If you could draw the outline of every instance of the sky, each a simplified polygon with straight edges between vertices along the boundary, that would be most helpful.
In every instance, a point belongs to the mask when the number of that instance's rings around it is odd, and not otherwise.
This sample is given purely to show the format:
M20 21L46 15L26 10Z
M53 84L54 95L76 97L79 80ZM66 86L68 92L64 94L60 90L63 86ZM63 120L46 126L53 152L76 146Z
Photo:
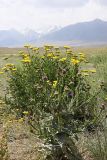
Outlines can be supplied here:
M26 30L30 29L34 30L38 32L46 32L50 29L57 27L63 27L67 25L77 23L79 22L90 21L97 18L107 21L107 0L0 0L0 30L3 29L15 29L22 32Z

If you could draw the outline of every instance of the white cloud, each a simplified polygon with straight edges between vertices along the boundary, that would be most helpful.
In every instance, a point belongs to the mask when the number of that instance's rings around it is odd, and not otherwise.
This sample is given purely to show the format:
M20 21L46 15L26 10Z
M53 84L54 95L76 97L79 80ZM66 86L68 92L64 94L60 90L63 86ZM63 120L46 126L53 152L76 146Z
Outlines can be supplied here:
M104 0L94 0L96 1L90 0L41 0L7 0L0 0L0 29L4 29L15 28L19 30L23 30L25 28L31 28L35 30L48 30L46 29L52 26L64 26L70 24L76 23L78 22L91 20L96 18L100 18L106 20L107 20L107 5L106 7L100 4L104 2Z
M103 6L107 5L107 0L97 0L95 2L100 4L101 5L105 5Z
M36 6L34 7L46 7L46 8L50 7L55 8L53 7L58 8L73 7L78 7L86 4L89 0L25 0L28 4L29 2L29 6L31 4L32 6L32 4Z

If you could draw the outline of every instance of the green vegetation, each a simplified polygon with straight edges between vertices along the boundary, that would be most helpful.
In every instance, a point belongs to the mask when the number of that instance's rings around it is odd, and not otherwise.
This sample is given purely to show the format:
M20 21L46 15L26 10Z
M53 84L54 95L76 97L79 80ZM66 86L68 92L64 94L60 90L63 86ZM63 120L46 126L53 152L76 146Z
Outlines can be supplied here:
M36 48L26 45L24 51L20 51L19 54L20 55L16 54L7 58L7 54L2 55L2 60L0 73L1 84L5 85L0 87L4 90L6 107L8 114L14 114L15 119L14 120L20 123L28 121L26 122L30 127L31 132L32 132L43 141L46 150L48 154L46 155L45 159L55 160L60 159L71 160L80 160L84 159L84 154L80 152L81 148L78 147L78 141L81 145L81 138L84 132L84 139L85 143L82 147L89 151L89 155L94 160L101 159L106 160L107 154L106 148L107 144L106 137L106 116L107 94L107 88L106 90L107 82L106 72L107 66L107 48L80 48L72 49L67 46L63 48L54 47L49 45L45 46L44 51L40 48Z

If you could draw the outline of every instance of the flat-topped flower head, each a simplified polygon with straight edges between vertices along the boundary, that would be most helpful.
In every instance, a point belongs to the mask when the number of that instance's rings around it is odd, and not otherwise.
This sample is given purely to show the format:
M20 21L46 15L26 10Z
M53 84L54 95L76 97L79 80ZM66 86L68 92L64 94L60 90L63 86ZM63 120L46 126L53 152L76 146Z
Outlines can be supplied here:
M69 46L64 46L65 49L71 49L71 47Z
M89 73L83 72L85 73L82 73L83 76L89 76Z
M96 69L92 69L88 71L92 72L90 73L96 73Z
M83 53L77 53L81 56L85 56L85 54Z
M54 53L59 54L61 54L61 52L62 51L58 50Z
M49 48L45 48L46 53L47 52L51 50Z
M67 53L65 54L72 55L72 51L70 50L69 50L65 52Z
M19 54L22 54L20 55L24 54L24 51L19 51Z
M81 72L89 72L89 70L83 69L85 70L81 70Z
M56 56L51 57L54 59L58 59L60 57Z
M59 50L61 48L57 47L54 47L55 50Z
M5 72L1 71L0 70L0 74L3 74Z
M78 59L72 58L71 61L72 64L77 65L80 61Z
M25 48L29 48L32 47L28 44L25 44L24 46Z
M35 51L38 51L39 49L40 48L36 47L31 50Z
M44 59L45 57L46 56L41 56L41 59Z
M57 84L57 81L53 81L53 86L52 84L53 88L56 88Z
M16 71L18 69L16 68L12 68L12 71Z
M23 55L22 53L22 57L25 58L29 58L29 55L24 53Z
M44 47L46 51L47 49L47 51L55 47L52 45L45 45Z
M61 62L65 62L67 58L65 57L58 60Z
M48 45L48 49L49 48L51 49L55 47L52 45Z
M30 63L31 61L31 59L30 58L26 58L22 60L21 61L25 63Z
M8 68L6 66L2 68L2 70L6 70Z
M13 67L15 65L11 63L9 63L5 65L8 67Z
M33 49L33 46L30 46L29 49Z
M30 113L28 111L24 111L23 113L24 115L28 115Z
M49 53L48 52L47 57L51 57L50 58L54 56L54 54L53 53Z

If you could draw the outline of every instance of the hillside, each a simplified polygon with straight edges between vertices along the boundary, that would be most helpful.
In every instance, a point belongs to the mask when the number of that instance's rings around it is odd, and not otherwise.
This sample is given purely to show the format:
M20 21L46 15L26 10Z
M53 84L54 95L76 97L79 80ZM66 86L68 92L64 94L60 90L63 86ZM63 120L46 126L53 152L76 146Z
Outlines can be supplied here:
M77 23L77 24L67 26L61 29L46 35L43 38L43 40L50 41L72 41L89 42L107 42L107 22L103 21L99 19L96 19L96 20L88 22Z

